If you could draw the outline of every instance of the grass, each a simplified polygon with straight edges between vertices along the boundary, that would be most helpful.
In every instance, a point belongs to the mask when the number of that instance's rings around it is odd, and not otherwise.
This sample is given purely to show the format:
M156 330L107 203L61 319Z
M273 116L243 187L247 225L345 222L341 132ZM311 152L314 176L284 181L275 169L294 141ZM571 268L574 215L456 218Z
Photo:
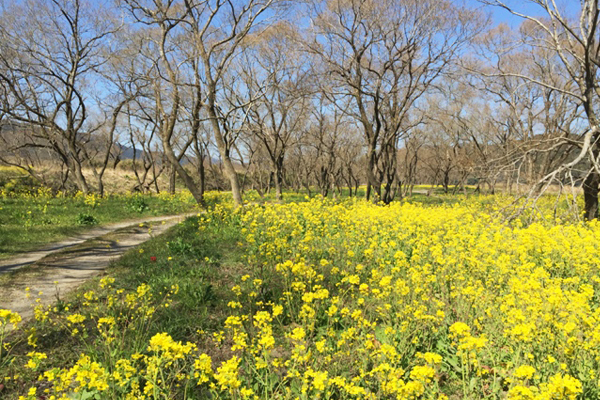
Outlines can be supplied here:
M95 197L67 197L33 196L0 197L0 259L7 258L16 254L26 252L90 229L91 226L112 223L132 219L138 219L151 216L168 215L177 214L190 211L195 208L195 203L190 196L178 195L174 197L169 196L133 195L121 195L119 196L109 196L99 199Z
M220 319L215 310L226 308L227 301L233 298L229 295L230 277L238 275L243 266L242 260L243 250L237 245L241 239L239 231L231 226L224 226L220 229L202 233L198 229L198 217L193 217L178 225L163 235L145 243L137 250L128 252L112 267L106 272L119 282L119 286L127 290L135 290L140 284L146 284L155 289L158 296L163 289L175 285L179 287L175 303L157 319L156 332L166 331L179 340L193 338L197 329L205 329L217 327Z
M155 307L157 311L147 329L138 336L125 338L125 356L144 350L148 339L158 332L167 332L175 339L200 343L201 331L214 331L222 324L228 310L227 303L235 297L230 290L234 278L243 272L242 250L238 244L241 239L238 227L223 224L221 229L200 232L198 228L199 220L197 216L175 226L163 234L128 252L105 271L118 282L118 287L126 292L135 292L140 285L147 285L151 288L149 298L154 300L144 305ZM24 367L27 360L26 353L31 350L24 335L34 326L39 332L36 351L46 352L48 358L44 368L48 369L75 363L82 352L90 352L96 342L102 342L103 338L92 335L85 338L85 344L78 338L69 336L62 324L55 325L32 321L24 332L11 338L11 342L16 343L11 364L3 369L0 361L0 390L0 398L16 399L19 394L25 393L37 377L36 373ZM53 308L56 313L75 312L81 309L86 301L84 294L97 289L102 278L98 277L85 284L76 292L59 301ZM160 307L168 290L176 285L178 289L169 308ZM17 376L16 380L1 381L6 376Z

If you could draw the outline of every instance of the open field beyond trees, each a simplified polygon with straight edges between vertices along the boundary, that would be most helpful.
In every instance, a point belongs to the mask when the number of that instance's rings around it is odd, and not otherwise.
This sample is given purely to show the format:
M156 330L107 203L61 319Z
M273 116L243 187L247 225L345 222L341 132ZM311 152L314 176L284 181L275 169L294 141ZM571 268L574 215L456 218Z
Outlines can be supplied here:
M228 199L127 254L102 277L88 283L80 292L47 308L37 305L35 322L20 324L18 316L4 310L0 316L2 395L8 398L131 399L297 399L599 399L600 319L600 227L597 222L569 222L551 218L553 202L542 199L540 209L548 218L528 225L524 216L507 223L498 212L511 200L488 196L462 197L439 197L429 205L415 200L378 205L359 199L334 200L320 199L282 204L250 205L235 210ZM35 293L27 293L35 307Z

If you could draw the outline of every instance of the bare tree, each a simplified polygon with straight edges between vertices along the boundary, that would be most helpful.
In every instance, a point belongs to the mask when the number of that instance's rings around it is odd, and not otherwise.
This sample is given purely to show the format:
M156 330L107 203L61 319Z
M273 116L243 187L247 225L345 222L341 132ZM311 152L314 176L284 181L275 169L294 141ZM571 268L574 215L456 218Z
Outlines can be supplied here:
M282 200L283 172L285 155L289 148L297 143L301 133L305 128L310 102L310 79L307 66L308 60L296 46L298 33L287 22L280 22L252 38L251 42L241 62L241 70L248 92L264 93L249 109L249 133L257 137L265 149L271 163L277 199Z
M243 203L239 180L231 158L231 154L240 131L239 123L243 123L247 117L247 108L261 93L246 93L246 98L238 92L239 97L231 95L231 83L223 84L232 61L239 53L241 42L259 26L265 24L266 12L273 4L275 0L250 0L225 2L217 0L184 0L194 40L202 65L201 77L204 84L204 93L203 106L211 124L213 136L226 174L229 179L235 205L240 207Z
M182 96L183 74L179 67L184 61L179 47L182 39L181 26L188 13L182 3L171 0L164 2L158 0L150 1L126 0L125 4L130 14L137 22L158 29L147 29L148 36L142 45L145 55L150 61L151 68L149 77L153 84L153 92L151 96L154 103L155 117L146 113L146 117L158 125L158 130L164 153L170 165L183 181L199 204L204 204L203 194L190 174L183 166L181 162L187 150L191 146L195 139L194 135L177 135L177 128L179 123L182 109ZM176 154L177 139L184 139L178 154Z
M367 198L372 187L379 199L390 201L392 185L396 176L396 148L402 133L410 129L413 123L409 115L415 103L454 61L458 52L481 28L483 21L481 16L474 11L459 7L448 1L394 0L379 1L367 0L337 0L324 3L319 2L313 5L315 38L306 44L310 51L320 55L326 64L332 79L332 94L338 98L350 98L354 103L349 112L363 127L368 160L366 174L368 183ZM380 191L385 180L385 192Z
M599 31L598 25L600 17L597 0L581 0L578 7L563 8L556 1L538 0L530 0L525 3L538 6L539 11L543 16L532 15L521 11L519 6L512 6L501 0L483 0L484 3L500 7L523 19L526 33L520 36L518 45L523 48L538 49L552 52L552 64L563 69L568 79L557 81L553 79L554 73L541 76L530 71L518 72L498 70L494 75L507 75L520 78L544 88L570 96L584 111L588 127L583 134L565 136L560 144L569 143L579 149L576 155L542 177L536 187L532 188L531 197L534 199L540 196L535 194L564 177L570 175L573 168L586 166L583 181L583 190L585 206L584 215L586 219L598 218L598 198L600 182L600 170L598 160L600 153L600 127L597 113L599 96L597 83L600 60Z
M101 50L106 39L119 28L107 13L100 11L98 6L93 7L82 0L54 0L28 1L17 3L4 10L0 27L0 41L2 48L0 55L0 96L0 108L11 120L27 125L33 138L30 145L48 147L60 157L74 178L78 188L85 194L91 189L81 169L86 159L83 148L93 129L89 122L89 108L92 104L86 92L97 69L106 62Z

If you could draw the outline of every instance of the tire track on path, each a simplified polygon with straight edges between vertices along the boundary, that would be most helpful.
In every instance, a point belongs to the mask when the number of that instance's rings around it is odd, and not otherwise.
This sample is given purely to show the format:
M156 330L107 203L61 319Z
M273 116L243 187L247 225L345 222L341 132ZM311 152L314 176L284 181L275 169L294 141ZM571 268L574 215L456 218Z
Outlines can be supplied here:
M94 229L79 235L75 238L57 243L19 257L0 261L0 309L9 309L20 314L25 321L33 316L33 299L39 298L43 305L53 304L57 299L74 290L83 283L93 277L100 274L116 259L129 250L160 234L190 216L198 214L192 213L167 217L156 217L124 222ZM31 299L26 298L25 291L26 287L30 287Z

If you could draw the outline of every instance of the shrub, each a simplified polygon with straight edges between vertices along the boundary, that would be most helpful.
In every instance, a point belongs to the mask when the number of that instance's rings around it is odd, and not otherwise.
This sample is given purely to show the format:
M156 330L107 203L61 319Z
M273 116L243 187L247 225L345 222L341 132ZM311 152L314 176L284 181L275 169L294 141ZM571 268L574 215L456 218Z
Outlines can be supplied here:
M92 215L84 213L79 213L77 219L77 224L80 225L96 225L98 222L97 218Z
M147 202L146 198L141 195L138 194L131 197L127 199L127 205L131 210L136 212L138 213L142 213L150 208Z

